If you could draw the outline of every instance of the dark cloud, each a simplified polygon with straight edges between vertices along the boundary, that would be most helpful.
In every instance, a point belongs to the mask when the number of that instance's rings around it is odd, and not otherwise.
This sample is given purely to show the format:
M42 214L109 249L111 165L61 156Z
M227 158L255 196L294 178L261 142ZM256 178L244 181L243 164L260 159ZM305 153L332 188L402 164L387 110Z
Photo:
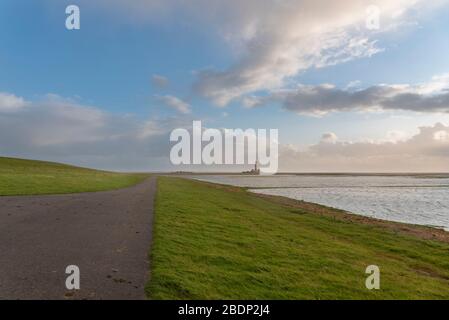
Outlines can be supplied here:
M272 102L280 103L284 109L300 114L304 114L321 115L334 112L343 112L356 111L363 112L377 110L396 110L420 112L434 113L438 112L445 113L449 112L449 82L444 82L439 78L440 82L433 81L426 84L413 86L409 85L378 85L359 90L350 90L338 88L332 85L326 84L314 86L300 86L296 89L279 91L263 97L251 96L243 100L243 104L247 107L254 107L263 105Z

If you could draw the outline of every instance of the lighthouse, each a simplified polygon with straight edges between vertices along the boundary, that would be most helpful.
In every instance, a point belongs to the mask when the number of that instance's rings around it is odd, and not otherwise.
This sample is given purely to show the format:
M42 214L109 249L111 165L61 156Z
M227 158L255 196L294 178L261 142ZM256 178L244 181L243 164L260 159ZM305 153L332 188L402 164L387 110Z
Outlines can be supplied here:
M259 175L260 173L259 164L258 160L256 160L254 168L254 174Z

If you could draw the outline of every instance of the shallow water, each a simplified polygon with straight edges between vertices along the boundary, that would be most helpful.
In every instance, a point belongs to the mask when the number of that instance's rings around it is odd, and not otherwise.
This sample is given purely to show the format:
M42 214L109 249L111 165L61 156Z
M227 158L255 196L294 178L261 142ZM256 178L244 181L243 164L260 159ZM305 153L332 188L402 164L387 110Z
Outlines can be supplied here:
M194 176L195 179L218 183L259 189L250 189L252 192L289 197L294 199L321 204L362 215L386 220L439 227L449 231L449 178L434 178L423 176L318 176L311 175L259 176L247 176L215 175L213 176Z

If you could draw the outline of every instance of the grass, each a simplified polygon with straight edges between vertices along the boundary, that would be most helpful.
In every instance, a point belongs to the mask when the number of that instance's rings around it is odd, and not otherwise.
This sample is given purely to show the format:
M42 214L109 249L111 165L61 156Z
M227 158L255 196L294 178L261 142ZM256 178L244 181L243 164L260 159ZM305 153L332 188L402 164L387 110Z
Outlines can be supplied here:
M0 157L0 196L13 195L63 194L67 193L90 192L117 189L133 185L142 181L147 176L143 174L129 174L108 172L76 167L57 163L9 158Z
M413 236L399 233L384 227L317 214L252 194L240 188L228 187L177 178L161 177L158 181L156 204L153 247L151 251L152 275L146 287L148 297L152 299L449 299L449 243L423 239ZM381 290L369 290L365 288L366 267L373 264L379 266L381 274Z

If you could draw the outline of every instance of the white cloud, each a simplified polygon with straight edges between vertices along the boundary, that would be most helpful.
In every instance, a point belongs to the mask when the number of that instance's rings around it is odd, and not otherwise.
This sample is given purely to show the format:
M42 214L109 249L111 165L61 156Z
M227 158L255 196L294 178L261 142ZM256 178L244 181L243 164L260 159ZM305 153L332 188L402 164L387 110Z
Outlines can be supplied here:
M280 171L315 172L432 172L449 172L449 127L437 122L434 126L419 127L419 133L407 139L403 138L395 141L368 141L364 140L352 142L336 140L336 136L329 134L323 135L324 139L304 150L299 150L289 146L281 145L280 152Z
M153 75L152 76L151 81L153 85L154 86L160 88L164 88L168 86L169 84L169 80L167 77L160 75L155 74Z
M39 101L28 102L27 107L16 109L15 113L6 113L0 112L0 155L5 155L73 163L79 165L109 169L145 170L154 169L167 170L169 166L169 132L175 128L191 125L191 120L180 117L175 117L159 119L155 118L143 120L131 115L115 114L103 111L96 107L84 105L72 99L67 99L50 93Z
M350 82L346 85L345 89L350 90L348 89L353 89L360 88L360 87L362 83L360 80L355 80Z
M387 142L397 143L398 142L407 140L407 138L409 138L406 132L398 130L391 130L387 132L386 139Z
M179 21L197 25L216 33L228 47L235 61L229 67L219 70L211 68L198 73L198 80L194 86L197 92L214 101L217 105L224 106L234 99L261 91L285 88L288 79L310 68L318 68L345 62L353 59L371 56L383 50L376 42L376 37L383 32L392 32L400 26L408 25L412 13L436 8L443 0L428 1L420 0L347 0L343 1L323 0L226 0L219 1L201 0L188 1L178 0L135 0L131 2L124 2L120 0L99 0L94 2L83 0L83 6L99 7L102 11L119 13L118 18L141 23L164 23L169 22L175 25ZM366 8L374 5L380 9L380 30L370 30L366 27L367 15Z
M19 110L27 105L27 102L22 98L8 93L0 92L0 112L14 112Z
M324 143L336 143L338 139L337 135L335 133L329 132L328 133L324 133L321 138L321 141Z
M167 95L162 96L156 95L155 98L159 101L163 103L165 105L181 113L186 114L190 113L191 111L191 106L187 103L176 97L175 96Z
M442 130L435 132L433 138L434 136L434 140L444 142L448 142L449 140L449 131L445 130Z
M227 39L239 43L244 49L239 61L226 70L207 70L202 72L196 85L197 91L211 99L219 106L224 106L234 99L257 91L283 88L287 79L313 67L318 68L341 63L357 58L369 57L383 50L377 46L376 41L372 38L376 33L371 32L365 28L365 9L370 5L376 5L381 9L382 25L380 31L392 30L391 26L397 24L399 19L404 19L406 15L394 15L399 9L405 12L416 5L419 1L386 0L368 1L360 0L332 1L300 0L298 1L251 1L244 6L253 8L252 12L244 10L237 17L238 21L232 21L234 25L222 27L227 31ZM237 10L242 8L231 1Z
M252 108L264 105L267 101L268 102L265 97L263 97L252 95L248 95L250 96L245 96L242 100L242 105L246 108Z

